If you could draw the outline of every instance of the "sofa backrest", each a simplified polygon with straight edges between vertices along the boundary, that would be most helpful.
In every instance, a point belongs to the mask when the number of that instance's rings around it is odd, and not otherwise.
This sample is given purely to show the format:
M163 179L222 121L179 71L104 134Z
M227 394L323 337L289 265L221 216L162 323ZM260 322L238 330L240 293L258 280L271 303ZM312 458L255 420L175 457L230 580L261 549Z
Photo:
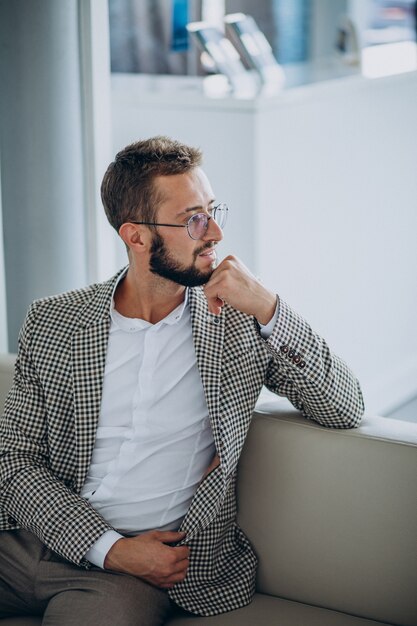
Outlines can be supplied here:
M239 522L251 541L259 558L258 590L265 593L387 622L410 626L417 624L417 424L378 418L366 418L358 429L348 430L327 429L301 417L297 411L278 402L276 415L257 413L254 418L240 463L238 484Z
M11 387L13 378L14 370L14 366L16 355L0 353L0 416L2 413L5 399L7 394Z

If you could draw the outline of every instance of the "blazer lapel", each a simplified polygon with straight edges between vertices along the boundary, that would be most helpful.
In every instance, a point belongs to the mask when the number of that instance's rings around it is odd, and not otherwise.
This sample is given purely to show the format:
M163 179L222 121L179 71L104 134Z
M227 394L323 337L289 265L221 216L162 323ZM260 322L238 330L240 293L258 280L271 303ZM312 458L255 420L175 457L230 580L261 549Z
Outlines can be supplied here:
M76 489L79 491L84 483L90 462L99 418L109 330L110 326L110 303L117 276L111 280L99 286L95 295L80 317L80 328L72 337L71 345L75 430L76 443L78 458L78 469Z
M204 390L216 448L221 461L224 461L225 451L219 433L219 401L221 365L225 323L225 315L223 311L219 317L209 313L206 299L202 288L191 288L190 293L190 309L194 344L198 366Z

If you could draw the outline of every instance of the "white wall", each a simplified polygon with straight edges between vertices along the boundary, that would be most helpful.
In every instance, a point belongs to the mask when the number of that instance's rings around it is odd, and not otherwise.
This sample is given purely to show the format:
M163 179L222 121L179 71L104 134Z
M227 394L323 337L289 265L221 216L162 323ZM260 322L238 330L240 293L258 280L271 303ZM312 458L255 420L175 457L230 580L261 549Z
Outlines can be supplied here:
M417 248L415 242L417 227L417 176L415 172L417 157L417 73L375 81L347 81L281 108L278 116L273 110L262 116L259 130L260 152L272 144L278 146L273 158L262 161L264 167L260 173L258 198L264 226L259 233L259 270L266 283L275 285L285 299L303 314L353 368L364 385L368 407L372 411L386 412L417 392L417 340L415 311L417 307Z
M3 243L2 213L1 198L1 164L0 167L0 352L8 352L7 322L6 292L5 279L4 252Z
M205 167L218 198L229 203L231 211L221 252L237 254L326 338L334 350L349 363L361 380L368 411L384 413L417 392L417 334L415 330L415 311L417 307L417 251L414 241L417 230L417 178L415 174L417 125L417 72L372 81L356 77L298 88L269 100L239 101L228 98L209 100L194 90L190 81L177 91L169 80L123 75L113 77L113 126L115 151L134 140L157 134L166 134L202 147L205 154Z

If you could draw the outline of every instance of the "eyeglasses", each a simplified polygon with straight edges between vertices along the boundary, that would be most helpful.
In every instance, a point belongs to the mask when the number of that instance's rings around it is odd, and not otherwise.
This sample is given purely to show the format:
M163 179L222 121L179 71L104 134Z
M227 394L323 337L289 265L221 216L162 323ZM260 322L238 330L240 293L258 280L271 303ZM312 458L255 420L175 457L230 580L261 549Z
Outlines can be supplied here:
M130 223L143 225L156 226L161 226L183 228L187 228L188 235L194 240L202 239L205 235L208 228L209 220L213 219L220 228L223 229L226 223L228 211L228 207L225 203L221 203L216 206L209 209L209 214L205 213L196 213L190 217L186 224L178 224L156 223L129 220Z

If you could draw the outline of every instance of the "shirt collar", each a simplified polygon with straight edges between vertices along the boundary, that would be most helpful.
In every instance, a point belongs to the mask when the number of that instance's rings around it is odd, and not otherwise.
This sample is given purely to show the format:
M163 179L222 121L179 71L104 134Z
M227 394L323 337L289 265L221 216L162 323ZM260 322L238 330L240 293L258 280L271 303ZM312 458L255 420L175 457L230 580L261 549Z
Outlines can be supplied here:
M138 318L129 318L122 315L115 309L114 295L118 285L125 276L127 272L127 267L125 272L120 275L114 287L111 300L110 311L110 316L113 323L122 330L129 332L134 332L163 324L172 325L179 323L184 314L185 311L189 309L189 287L186 288L183 302L181 303L163 319L156 324L153 324L145 320Z

